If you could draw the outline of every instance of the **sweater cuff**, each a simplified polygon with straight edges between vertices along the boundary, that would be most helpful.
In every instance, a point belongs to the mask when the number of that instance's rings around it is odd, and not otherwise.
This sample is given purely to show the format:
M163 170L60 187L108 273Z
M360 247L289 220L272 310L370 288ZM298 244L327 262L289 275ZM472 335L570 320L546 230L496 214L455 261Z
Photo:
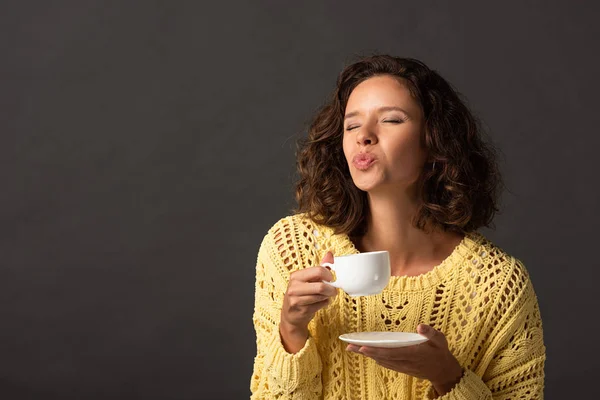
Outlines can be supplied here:
M428 394L428 399L445 400L467 400L492 399L491 391L490 390L480 377L470 370L466 369L461 379L451 391L442 396L437 397L434 389L431 384Z
M291 354L286 351L283 345L279 332L278 326L274 330L274 334L265 354L265 368L268 372L270 384L279 387L283 393L290 393L294 391L299 387L312 384L315 380L320 378L322 363L314 341L310 334L303 348L295 354Z

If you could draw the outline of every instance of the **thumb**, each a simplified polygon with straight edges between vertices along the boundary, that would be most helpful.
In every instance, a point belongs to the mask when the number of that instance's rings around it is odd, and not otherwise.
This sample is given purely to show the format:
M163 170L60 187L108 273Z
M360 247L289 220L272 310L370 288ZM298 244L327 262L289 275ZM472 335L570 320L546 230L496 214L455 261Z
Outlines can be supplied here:
M332 251L327 251L327 252L323 258L322 259L321 264L326 262L330 263L334 263L334 257Z
M445 344L446 339L443 334L432 327L428 325L424 324L419 324L417 328L417 332L422 335L426 337L435 344Z

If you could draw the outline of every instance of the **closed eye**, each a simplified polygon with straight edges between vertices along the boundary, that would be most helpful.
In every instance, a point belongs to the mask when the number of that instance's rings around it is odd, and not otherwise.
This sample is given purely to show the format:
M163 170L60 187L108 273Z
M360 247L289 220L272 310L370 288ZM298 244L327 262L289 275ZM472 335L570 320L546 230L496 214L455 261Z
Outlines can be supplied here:
M404 122L401 120L386 120L382 122L394 123L396 124Z
M359 127L360 126L350 126L346 128L346 131L350 131L355 129Z

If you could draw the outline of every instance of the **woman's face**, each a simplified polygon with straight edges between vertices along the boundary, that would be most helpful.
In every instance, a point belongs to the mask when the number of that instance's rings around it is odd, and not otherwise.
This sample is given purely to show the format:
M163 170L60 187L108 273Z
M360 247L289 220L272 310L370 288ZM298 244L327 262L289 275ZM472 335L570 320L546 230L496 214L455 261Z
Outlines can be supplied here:
M362 82L351 92L345 111L343 149L353 181L359 189L369 192L383 188L405 190L411 188L418 179L427 157L426 151L422 146L421 136L424 128L424 118L420 104L412 97L406 86L394 77L385 75L370 78Z

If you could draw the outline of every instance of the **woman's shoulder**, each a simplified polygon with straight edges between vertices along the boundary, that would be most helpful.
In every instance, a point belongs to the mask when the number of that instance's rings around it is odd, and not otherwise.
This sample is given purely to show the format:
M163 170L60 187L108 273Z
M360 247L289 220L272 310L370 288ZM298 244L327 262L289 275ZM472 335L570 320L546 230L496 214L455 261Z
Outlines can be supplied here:
M340 236L334 234L334 230L311 219L307 213L298 213L289 215L281 218L274 223L268 230L265 239L279 246L283 244L292 245L292 247L300 246L306 249L315 245L318 250L320 238L329 238L335 236Z
M517 270L519 274L528 275L527 271L523 262L518 258L506 251L483 234L477 232L468 235L465 239L466 246L469 250L468 258L472 259L471 263L478 269L483 269L495 274L508 273Z
M317 265L327 251L331 251L336 255L348 254L354 252L354 247L347 235L335 233L334 229L315 221L306 213L299 213L282 217L270 227L263 241L263 245L269 248L272 255L278 259L287 263L291 262L303 265Z
M475 280L474 282L482 291L486 292L501 303L509 304L535 295L528 271L522 260L508 253L481 233L474 233L466 236L465 242L468 249L464 254L467 261L466 272Z
M268 234L275 235L287 232L298 232L302 233L307 232L314 232L314 230L324 230L331 229L312 220L307 213L297 213L288 215L281 218L272 225L268 230Z
M326 227L321 226L310 219L306 213L301 213L297 214L293 214L282 217L270 226L262 242L268 241L271 242L279 247L280 244L292 245L299 241L306 240L310 240L311 236L314 236L316 231L324 229Z
M317 240L319 232L326 228L321 226L310 219L306 213L288 215L281 218L271 225L263 239L259 252L259 259L267 260L290 272L304 267L315 261L321 254Z

